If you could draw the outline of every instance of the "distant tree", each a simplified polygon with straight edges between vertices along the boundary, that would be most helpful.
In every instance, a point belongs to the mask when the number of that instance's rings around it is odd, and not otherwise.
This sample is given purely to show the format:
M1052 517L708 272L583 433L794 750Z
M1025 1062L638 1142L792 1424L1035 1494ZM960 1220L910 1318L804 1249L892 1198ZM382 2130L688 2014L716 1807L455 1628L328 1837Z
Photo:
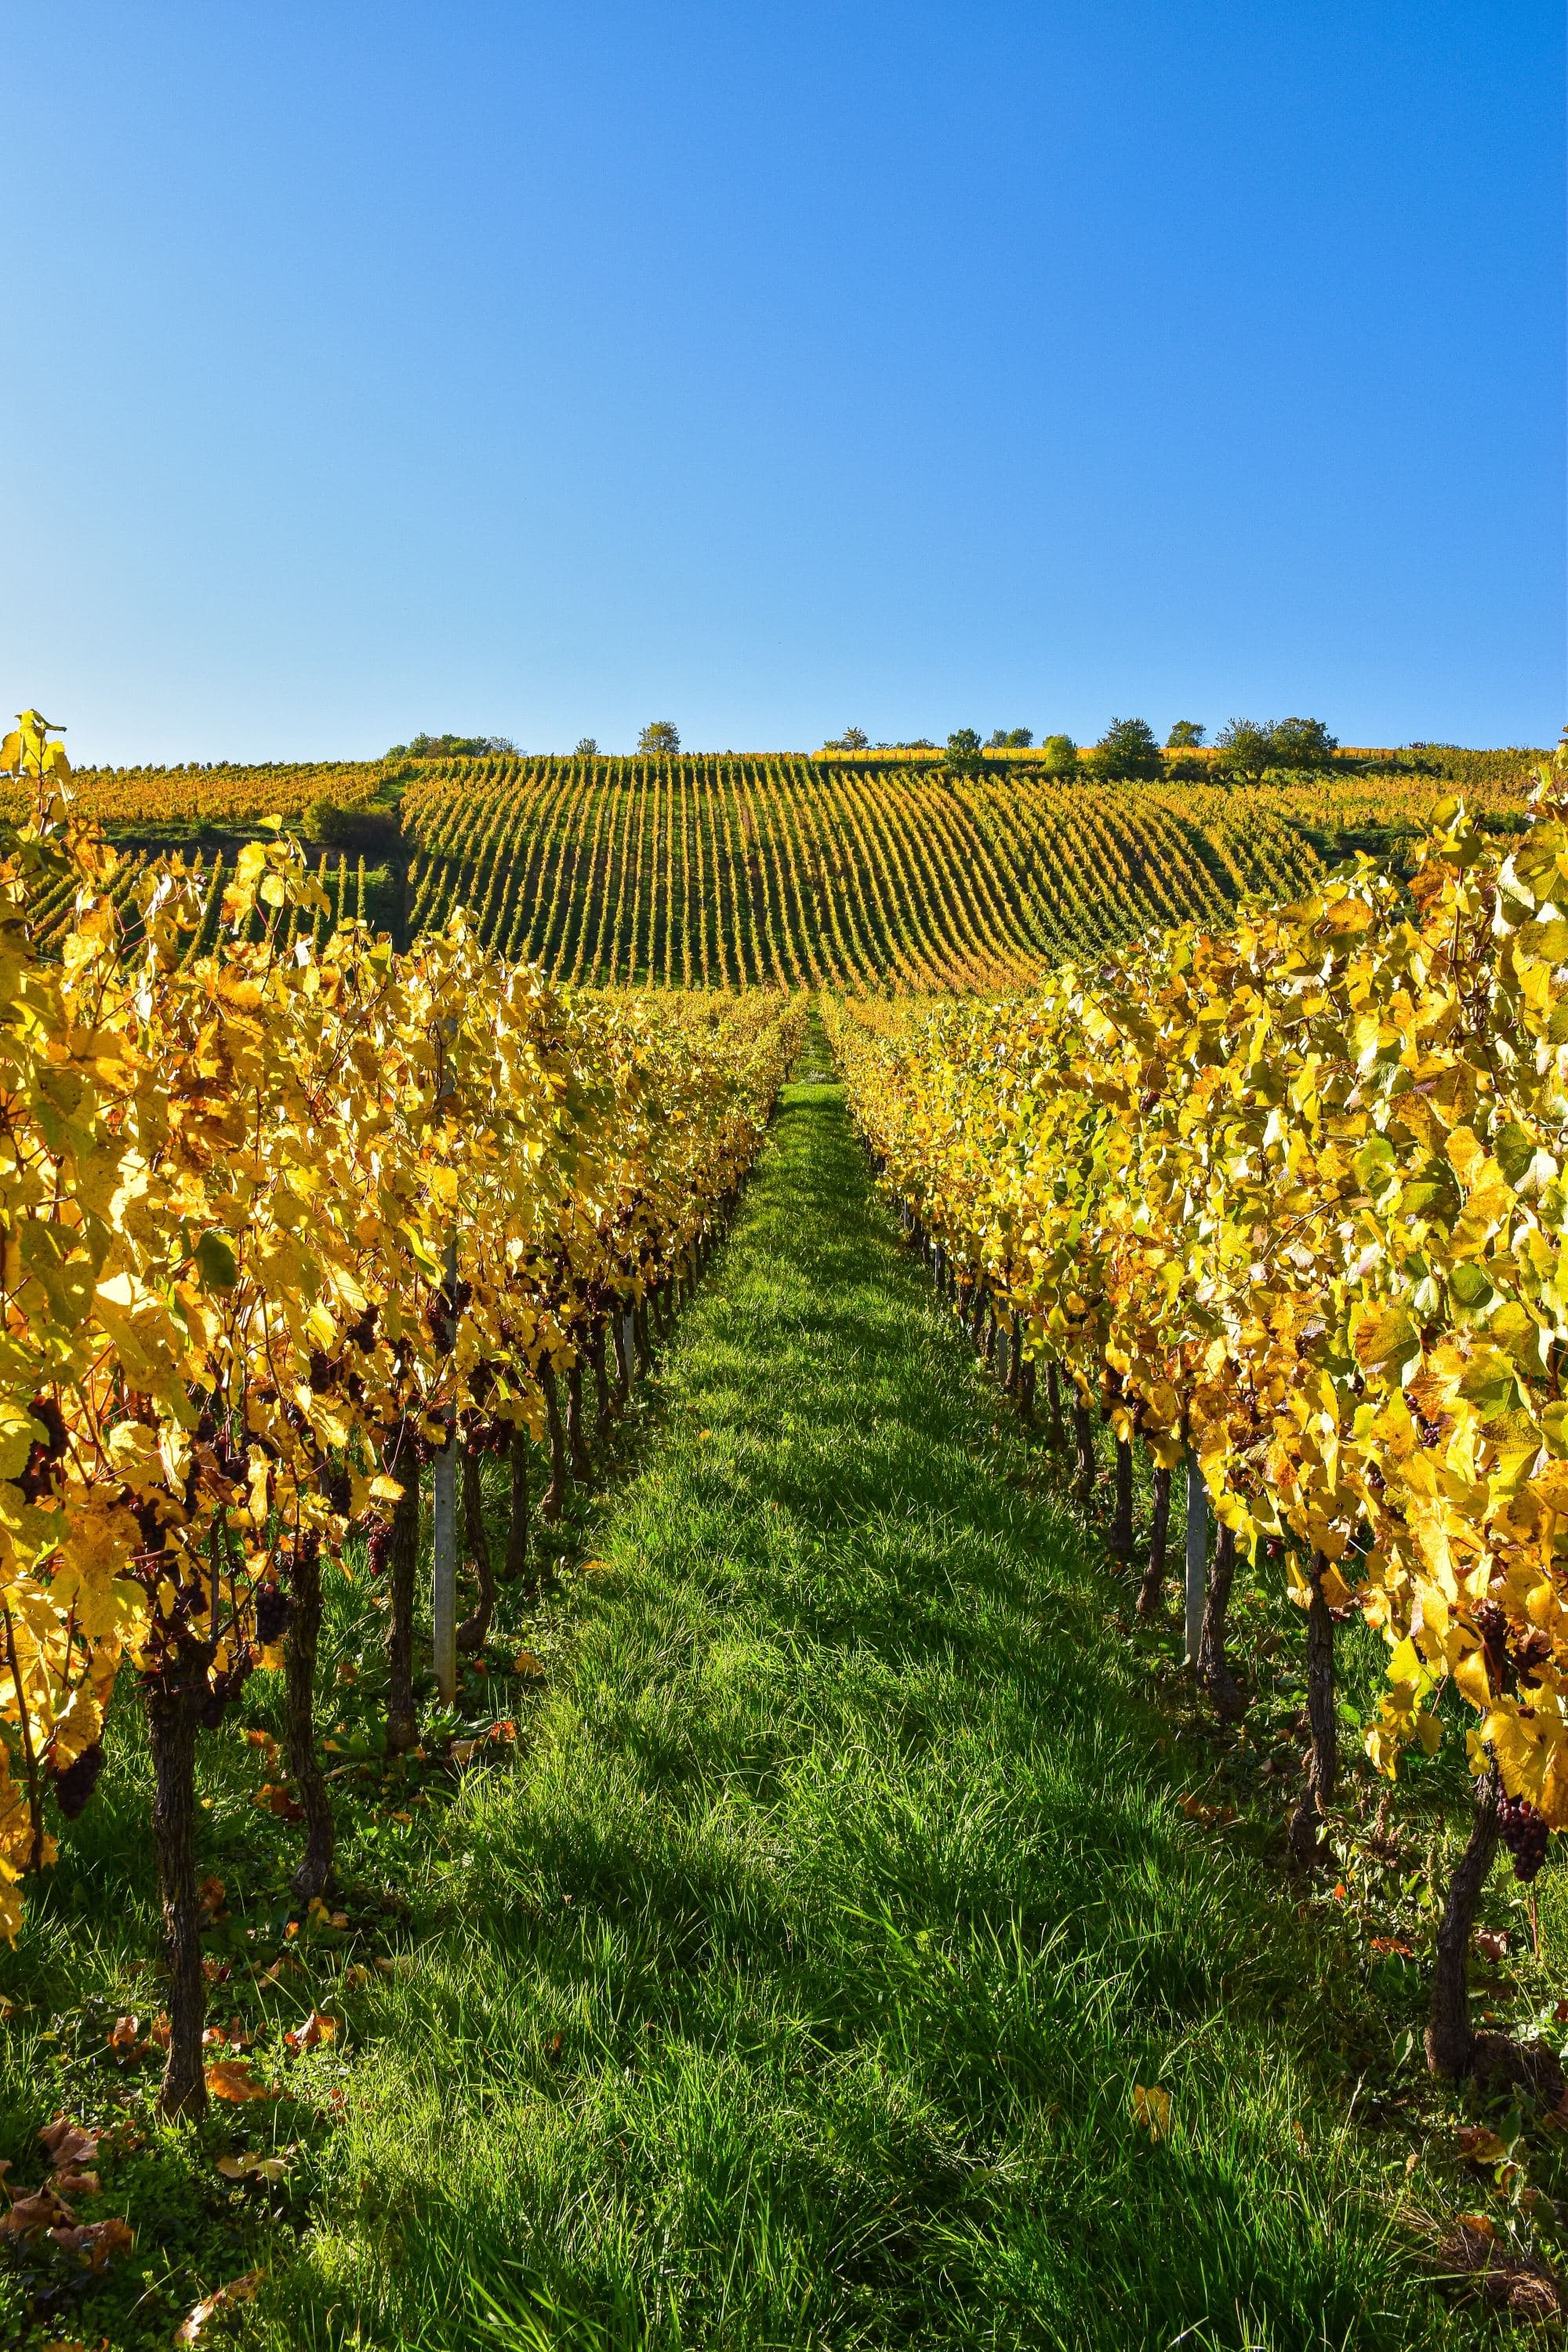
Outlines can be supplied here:
M1216 737L1216 746L1223 754L1226 766L1244 775L1258 776L1273 762L1274 731L1273 724L1233 717Z
M1298 769L1315 769L1330 766L1339 745L1321 720L1305 718L1289 718L1275 723L1271 730L1271 766Z
M868 739L865 731L858 727L851 726L846 729L838 740L837 748L847 751L861 751L868 747Z
M1074 768L1078 761L1078 747L1069 734L1057 733L1047 737L1042 743L1043 764L1047 772L1064 772Z
M1143 720L1112 719L1107 730L1089 754L1090 764L1100 773L1119 777L1159 777L1163 772L1158 743L1150 726Z
M1010 730L995 730L988 740L986 749L1022 749L1030 747L1034 740L1032 730L1026 728L1016 728Z
M984 761L981 738L973 729L961 729L950 734L946 746L944 764L949 773L973 777L984 772Z
M595 739L585 736L578 740L574 748L574 757L596 758L599 754L599 748Z
M931 739L918 737L910 737L901 748L915 750L933 750L937 748Z
M674 755L680 751L680 740L676 724L668 721L655 721L643 728L638 740L638 752L652 755Z
M406 744L392 746L384 757L389 761L415 759L473 758L494 755L518 756L519 748L510 739L503 736L467 737L447 733L437 736L422 733L416 736Z
M1204 744L1206 730L1202 724L1187 719L1179 719L1173 724L1166 740L1166 748L1170 750L1196 749Z

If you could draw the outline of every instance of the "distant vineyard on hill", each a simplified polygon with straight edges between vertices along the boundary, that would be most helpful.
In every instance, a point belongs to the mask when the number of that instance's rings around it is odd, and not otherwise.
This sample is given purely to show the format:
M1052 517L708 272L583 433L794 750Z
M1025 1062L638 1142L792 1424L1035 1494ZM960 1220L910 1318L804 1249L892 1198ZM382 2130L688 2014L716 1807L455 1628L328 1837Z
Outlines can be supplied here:
M873 769L800 759L685 758L479 762L430 773L405 793L403 828L417 852L410 874L412 927L437 927L459 903L468 908L486 943L581 985L792 985L985 989L1026 983L1043 967L1189 918L1216 919L1252 892L1286 896L1304 887L1346 823L1373 836L1414 819L1436 796L1430 780L1348 777L1241 791L1199 782L1121 783L1054 780L1022 761L958 780L933 766ZM1489 788L1503 812L1521 805L1519 789Z
M1180 762L1160 782L1053 774L1030 754L988 759L978 777L950 776L933 757L684 756L664 759L512 758L90 772L78 779L79 803L136 853L187 842L211 877L209 930L240 841L273 814L312 838L334 905L407 939L465 908L486 946L539 961L554 979L591 987L834 984L851 990L995 989L1026 985L1043 968L1192 918L1218 923L1247 895L1289 896L1354 848L1394 862L1443 792L1459 790L1494 829L1523 823L1525 754L1359 754L1321 773L1214 782L1204 761ZM64 898L40 912L51 937L71 919ZM132 856L114 887L129 902L141 857Z

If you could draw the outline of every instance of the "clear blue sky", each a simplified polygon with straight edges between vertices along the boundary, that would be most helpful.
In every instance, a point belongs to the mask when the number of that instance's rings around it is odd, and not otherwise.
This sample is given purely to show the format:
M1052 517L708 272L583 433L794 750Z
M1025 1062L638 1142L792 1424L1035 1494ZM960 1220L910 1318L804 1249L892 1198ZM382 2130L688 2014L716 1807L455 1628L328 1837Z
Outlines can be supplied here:
M854 722L876 738L1018 724L1093 739L1112 716L1321 715L1345 741L1552 741L1568 711L1564 658L1563 31L1559 0L13 0L0 30L10 157L0 239L12 328L0 388L5 561L0 574L0 708L39 702L83 761L363 755L421 729L509 733L528 748L629 747L646 719L671 717L690 748L807 748Z

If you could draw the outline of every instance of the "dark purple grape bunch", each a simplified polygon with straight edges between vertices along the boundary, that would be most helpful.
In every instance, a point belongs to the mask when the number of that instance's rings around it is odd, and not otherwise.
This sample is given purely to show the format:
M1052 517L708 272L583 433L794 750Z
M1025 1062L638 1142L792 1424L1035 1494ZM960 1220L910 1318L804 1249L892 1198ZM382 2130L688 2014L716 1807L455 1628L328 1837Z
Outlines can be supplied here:
M1511 1853L1514 1875L1521 1883L1528 1884L1535 1878L1547 1857L1551 1832L1548 1824L1527 1799L1511 1797L1503 1791L1498 1800L1499 1837Z
M472 1299L472 1285L464 1279L458 1278L448 1294L445 1286L432 1296L426 1311L426 1321L437 1351L450 1353L456 1345L456 1321Z
M68 1765L50 1767L54 1795L64 1819L73 1822L79 1817L93 1792L104 1763L104 1752L100 1744L95 1741L82 1750Z
M376 1518L370 1525L367 1536L367 1562L370 1573L378 1577L385 1571L390 1556L392 1531L390 1525L384 1519Z
M369 1303L358 1319L346 1327L344 1337L363 1353L369 1353L374 1349L380 1311L374 1303Z
M283 1638L292 1606L289 1596L276 1583L264 1585L258 1593L256 1604L256 1628L258 1643L264 1648L272 1647Z

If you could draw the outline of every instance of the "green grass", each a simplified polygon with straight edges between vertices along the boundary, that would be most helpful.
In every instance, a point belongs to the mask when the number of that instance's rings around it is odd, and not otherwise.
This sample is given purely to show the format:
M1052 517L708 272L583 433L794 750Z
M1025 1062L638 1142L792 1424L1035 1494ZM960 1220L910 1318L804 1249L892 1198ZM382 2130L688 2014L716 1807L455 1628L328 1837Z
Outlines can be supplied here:
M1017 1436L876 1202L836 1087L794 1086L730 1242L662 1365L662 1408L598 1530L601 1569L568 1580L542 1621L552 1678L509 1770L473 1772L430 1836L395 1974L351 1997L346 2103L320 2155L308 2230L247 2326L273 2347L1410 2347L1454 2343L1457 2323L1416 2276L1393 2217L1405 2152L1352 2121L1353 2058L1366 2000L1279 1874L1180 1812L1170 1723L1152 1707L1101 1570ZM1130 2112L1135 2083L1170 2091L1170 2138L1153 2145Z

